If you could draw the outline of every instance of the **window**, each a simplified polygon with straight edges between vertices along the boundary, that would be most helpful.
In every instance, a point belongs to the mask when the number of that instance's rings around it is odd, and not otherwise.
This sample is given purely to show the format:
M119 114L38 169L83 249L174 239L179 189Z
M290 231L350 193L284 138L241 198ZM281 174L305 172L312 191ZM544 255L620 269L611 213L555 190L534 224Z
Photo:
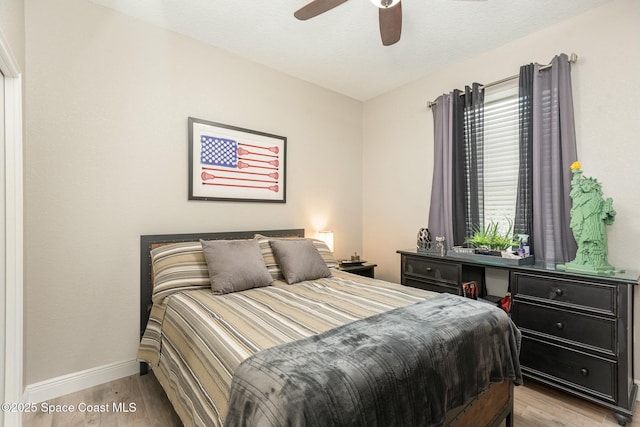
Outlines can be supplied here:
M514 224L517 196L519 165L519 151L518 82L516 80L497 86L485 88L484 99L484 136L482 157L483 161L483 197L483 220L485 226L491 222L499 224L500 231L505 232Z
M572 176L569 166L577 159L569 61L566 55L555 56L550 66L540 66L534 63L521 66L519 74L484 86L477 83L465 86L464 93L457 89L438 98L434 112L434 146L435 162L429 217L429 227L446 238L450 245L461 245L480 227L484 229L493 222L497 224L502 235L511 227L515 235L526 234L537 259L549 265L566 262L575 257L576 247L570 224L571 199L569 195ZM548 102L545 98L547 93L552 95Z

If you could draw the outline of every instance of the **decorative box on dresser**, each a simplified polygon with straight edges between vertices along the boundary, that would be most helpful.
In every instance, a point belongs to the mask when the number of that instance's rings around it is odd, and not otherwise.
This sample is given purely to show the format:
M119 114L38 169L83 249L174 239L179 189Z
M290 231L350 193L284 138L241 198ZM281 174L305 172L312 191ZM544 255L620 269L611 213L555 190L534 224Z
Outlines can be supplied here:
M634 288L638 283L640 274L634 270L608 275L597 275L570 272L536 265L524 266L502 264L499 257L496 262L481 261L454 256L442 256L414 251L398 251L401 255L401 284L429 290L461 294L461 284L469 279L484 281L483 268L508 269L512 300L511 317L522 333L520 361L524 376L544 383L611 409L621 426L631 421L638 387L634 382L633 357L633 318Z

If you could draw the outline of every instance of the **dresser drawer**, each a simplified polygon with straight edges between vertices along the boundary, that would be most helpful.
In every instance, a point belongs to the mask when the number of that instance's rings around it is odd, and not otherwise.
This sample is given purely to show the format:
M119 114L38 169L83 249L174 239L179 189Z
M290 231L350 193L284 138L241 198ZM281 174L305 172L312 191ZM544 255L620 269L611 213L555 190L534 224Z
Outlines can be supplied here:
M447 293L459 295L460 294L460 290L458 286L444 283L440 282L435 282L416 280L406 278L402 284L408 286L425 290L437 292L442 293Z
M588 315L565 310L533 304L525 303L519 301L514 304L512 314L513 319L520 329L527 330L548 335L562 339L572 341L579 345L586 345L614 356L616 351L616 337L615 330L616 320Z
M616 364L611 361L536 340L523 336L522 343L520 361L524 371L532 374L545 373L539 376L549 380L555 380L564 385L572 387L581 391L588 391L597 394L599 398L604 398L613 402L616 398L615 385ZM533 373L529 370L539 371Z
M434 261L430 259L414 257L405 257L404 270L403 274L407 274L437 281L447 282L457 286L459 285L460 267L458 264Z
M616 314L616 286L580 281L556 277L552 278L543 276L513 272L511 281L514 298L522 298L533 297L567 305L569 304L612 314Z

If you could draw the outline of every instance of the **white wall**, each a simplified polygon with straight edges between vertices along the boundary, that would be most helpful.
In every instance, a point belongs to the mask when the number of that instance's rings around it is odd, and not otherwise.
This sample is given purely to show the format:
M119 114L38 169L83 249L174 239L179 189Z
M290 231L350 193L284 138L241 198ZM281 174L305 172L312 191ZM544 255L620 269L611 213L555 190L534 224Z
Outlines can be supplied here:
M304 227L308 233L327 228L335 231L336 256L344 257L361 248L362 104L203 44L81 0L27 0L26 5L26 61L28 70L26 88L26 166L25 211L26 385L79 371L135 358L139 337L139 235L146 234ZM288 137L287 204L187 201L187 120L190 116Z
M427 225L433 166L433 123L431 111L426 108L426 103L451 90L473 82L487 83L518 73L520 65L531 62L548 63L555 54L575 52L579 57L578 63L572 66L572 74L578 153L585 175L600 179L605 197L612 197L617 214L615 224L608 228L610 261L615 266L640 270L637 245L640 240L640 198L636 187L640 181L640 168L636 165L640 155L640 106L636 98L640 90L640 4L637 0L615 0L610 3L491 51L459 62L410 84L365 103L363 117L364 140L363 161L363 221L364 253L379 264L376 276L398 282L400 275L400 262L395 250L415 247L416 235L419 228ZM636 349L636 361L640 356L640 349ZM637 320L635 330L640 331Z
M25 49L25 37L24 32L25 28L24 9L24 0L0 0L0 29L11 50L11 53L18 64L21 71L24 71Z
M640 199L631 193L628 182L637 182L639 173L634 161L640 152L637 136L640 126L638 103L633 99L639 88L640 57L637 53L640 45L640 3L633 0L619 0L491 51L457 63L417 81L365 103L363 122L364 136L363 164L365 252L380 265L379 273L387 279L399 280L399 257L394 250L414 247L418 228L427 225L433 165L433 123L431 110L425 104L441 94L475 81L490 82L518 73L519 66L529 62L548 63L558 52L577 53L580 59L572 67L575 113L578 143L578 155L586 175L595 177L602 181L604 194L614 198L614 206L618 213L615 224L609 229L610 245L610 260L616 265L629 267L638 266L633 248L640 235L640 223L636 219L636 213L640 207Z

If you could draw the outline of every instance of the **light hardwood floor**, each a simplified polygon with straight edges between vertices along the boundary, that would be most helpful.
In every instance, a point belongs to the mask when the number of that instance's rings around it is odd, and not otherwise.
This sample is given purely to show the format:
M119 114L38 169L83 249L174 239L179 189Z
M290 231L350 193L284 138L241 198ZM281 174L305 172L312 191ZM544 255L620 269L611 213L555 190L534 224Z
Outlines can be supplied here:
M109 409L109 412L81 412L77 410L67 413L60 412L44 413L39 403L37 412L23 415L23 427L164 427L181 426L180 421L155 377L152 373L141 377L137 375L127 377L49 401L44 405L73 405L77 408L80 403L98 405L98 409ZM617 423L609 410L573 397L534 382L527 381L524 386L515 388L515 408L514 427L592 427L617 426ZM626 426L632 427L640 427L640 408L636 408L633 422ZM135 411L127 412L115 412L119 408L130 408L130 404L135 404Z
M49 405L54 405L53 410L48 413L42 410L42 404L37 404L37 412L23 414L23 427L153 427L169 427L182 425L155 376L151 373L143 376L134 375L54 399L44 403L47 410ZM108 409L109 412L89 411L81 412L79 405L83 404L98 405L98 409ZM74 405L74 412L61 412L62 407L56 408L55 405ZM129 412L121 411L125 407Z

